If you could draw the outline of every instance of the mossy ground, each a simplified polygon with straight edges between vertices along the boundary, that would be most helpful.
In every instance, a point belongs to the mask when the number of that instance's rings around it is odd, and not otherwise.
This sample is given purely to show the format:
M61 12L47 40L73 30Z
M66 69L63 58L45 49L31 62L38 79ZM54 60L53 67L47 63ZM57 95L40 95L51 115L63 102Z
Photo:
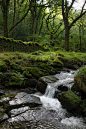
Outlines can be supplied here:
M77 69L78 68L85 64L86 64L86 55L85 53L75 52L68 52L51 48L46 51L44 48L44 46L40 45L40 43L29 42L29 43L24 42L20 41L16 41L12 39L1 37L0 38L0 45L1 43L0 50L0 80L1 84L0 85L2 86L9 87L7 86L14 87L25 87L28 81L27 81L29 78L29 82L30 84L30 79L32 84L32 78L33 80L35 79L37 80L42 76L58 73L56 72L64 67Z
M84 53L67 52L63 51L58 51L44 52L39 50L31 53L17 52L6 52L0 53L0 75L1 85L6 86L19 86L24 87L26 84L26 80L29 79L37 79L37 80L42 76L48 75L51 74L55 74L56 72L64 67L73 68L79 68L81 65L86 64L86 54Z

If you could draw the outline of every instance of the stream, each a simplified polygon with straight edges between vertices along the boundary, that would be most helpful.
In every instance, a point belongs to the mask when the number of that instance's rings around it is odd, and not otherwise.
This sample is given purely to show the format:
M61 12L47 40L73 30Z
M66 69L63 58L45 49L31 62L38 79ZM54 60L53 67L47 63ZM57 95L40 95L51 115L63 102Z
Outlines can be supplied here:
M79 70L75 71L71 70L72 71L62 71L59 73L53 76L60 80L56 81L58 82L53 83L49 83L46 89L46 91L44 95L43 96L39 96L41 101L43 104L43 106L45 109L54 111L57 115L53 118L56 120L60 122L62 123L60 124L66 125L66 128L71 129L69 128L74 129L86 129L85 118L83 119L82 117L76 116L78 117L70 116L68 113L66 109L63 109L61 104L58 99L55 99L54 96L56 90L59 93L58 87L62 85L63 86L67 86L68 90L71 90L71 86L73 85L74 77L78 71ZM57 128L60 129L60 128L57 127Z
M22 111L22 108L18 109L15 109L11 110L11 118L10 118L5 122L4 123L2 129L86 129L86 118L84 118L77 116L73 116L72 114L68 113L66 109L63 109L61 104L55 96L61 92L61 90L59 90L59 86L66 87L66 90L71 90L71 86L72 86L74 81L74 77L78 71L79 70L73 71L75 70L64 70L59 72L55 75L53 75L53 78L55 78L58 80L54 82L53 81L49 82L48 83L45 94L43 95L38 92L34 94L31 95L35 97L36 97L41 101L42 105L43 106L34 107L30 108L27 104L24 108L23 106L23 111L21 114L20 111ZM31 98L31 96L27 96L29 95L21 91L20 96L21 99L22 97L23 96L27 97L28 100L28 97ZM14 104L14 101L9 102L13 104ZM18 103L20 103L20 99Z

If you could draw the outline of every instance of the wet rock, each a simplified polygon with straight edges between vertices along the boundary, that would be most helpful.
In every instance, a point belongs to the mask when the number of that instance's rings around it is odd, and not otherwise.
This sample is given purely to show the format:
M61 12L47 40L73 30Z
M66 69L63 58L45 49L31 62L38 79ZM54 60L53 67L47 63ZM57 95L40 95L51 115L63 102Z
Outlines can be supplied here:
M76 109L80 106L81 100L78 96L71 91L66 91L68 92L63 92L59 94L58 95L57 97L60 102L61 102L62 106L68 110L68 111L72 111Z
M61 86L58 86L58 89L62 91L68 91L68 87L63 85L59 85Z
M61 91L57 89L54 94L54 98L57 98L58 94L62 92Z
M52 75L47 76L41 77L46 83L52 83L57 81L58 79Z
M8 115L5 113L1 113L0 111L0 122L4 121L8 119Z
M28 94L24 92L21 92L17 94L18 95L14 97L16 98L11 101L9 101L9 105L13 108L15 107L16 108L22 106L27 105L31 107L33 107L41 105L43 103L41 103L39 98L30 94Z
M47 86L47 83L41 78L39 78L37 85L37 90L43 94L44 94Z
M28 106L24 106L26 107L16 108L18 109L13 109L10 111L11 117L19 115L25 112L31 108Z

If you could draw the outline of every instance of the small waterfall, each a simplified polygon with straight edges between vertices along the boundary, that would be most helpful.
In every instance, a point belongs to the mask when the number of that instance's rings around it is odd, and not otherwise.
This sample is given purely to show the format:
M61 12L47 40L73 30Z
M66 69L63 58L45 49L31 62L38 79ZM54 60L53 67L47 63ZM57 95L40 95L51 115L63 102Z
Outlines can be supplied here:
M53 98L54 97L55 89L56 88L52 87L48 84L48 85L45 92L45 96L49 98Z
M62 71L61 73L60 71L60 74L53 75L58 79L60 79L56 81L58 82L52 83L51 84L49 83L46 89L46 91L44 95L39 97L41 98L40 99L43 104L43 107L49 110L53 110L57 112L58 115L56 119L57 119L59 118L61 123L65 125L71 126L71 129L86 129L86 125L82 122L84 121L83 118L74 117L72 116L73 117L68 116L68 113L66 109L63 109L61 104L57 98L55 98L57 99L53 98L56 90L57 89L59 85L63 85L67 86L69 90L70 90L73 83L75 74L79 71L74 71L66 72Z

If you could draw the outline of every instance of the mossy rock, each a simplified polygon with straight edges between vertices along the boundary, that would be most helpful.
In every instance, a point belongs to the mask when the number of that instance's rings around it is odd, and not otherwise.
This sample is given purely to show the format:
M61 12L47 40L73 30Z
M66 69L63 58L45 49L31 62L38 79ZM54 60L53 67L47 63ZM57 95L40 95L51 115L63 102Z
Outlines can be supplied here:
M55 68L62 68L63 67L63 63L58 59L55 59L50 65L54 67Z
M43 94L44 94L47 86L47 83L41 78L39 78L37 85L37 90L41 92Z
M0 72L4 72L7 71L7 67L5 63L6 62L4 62L0 60Z
M30 78L28 79L32 78L32 77L31 73L30 75L28 71L24 71L22 74L27 78Z
M75 75L74 79L74 83L71 89L73 91L77 91L83 93L86 97L86 66L85 66L81 68L80 68L79 72Z
M41 77L43 74L38 68L34 67L27 67L27 71L29 71L33 76L34 77L38 78L37 79Z
M66 91L68 92L63 92L58 95L57 97L60 102L61 102L62 106L68 110L69 111L73 111L78 108L81 102L81 99L75 94L71 91Z
M70 58L66 57L58 57L58 59L62 61L64 65L64 67L70 68L73 69L78 69L78 64L77 63L79 62L74 59L76 58L72 58L68 57Z

